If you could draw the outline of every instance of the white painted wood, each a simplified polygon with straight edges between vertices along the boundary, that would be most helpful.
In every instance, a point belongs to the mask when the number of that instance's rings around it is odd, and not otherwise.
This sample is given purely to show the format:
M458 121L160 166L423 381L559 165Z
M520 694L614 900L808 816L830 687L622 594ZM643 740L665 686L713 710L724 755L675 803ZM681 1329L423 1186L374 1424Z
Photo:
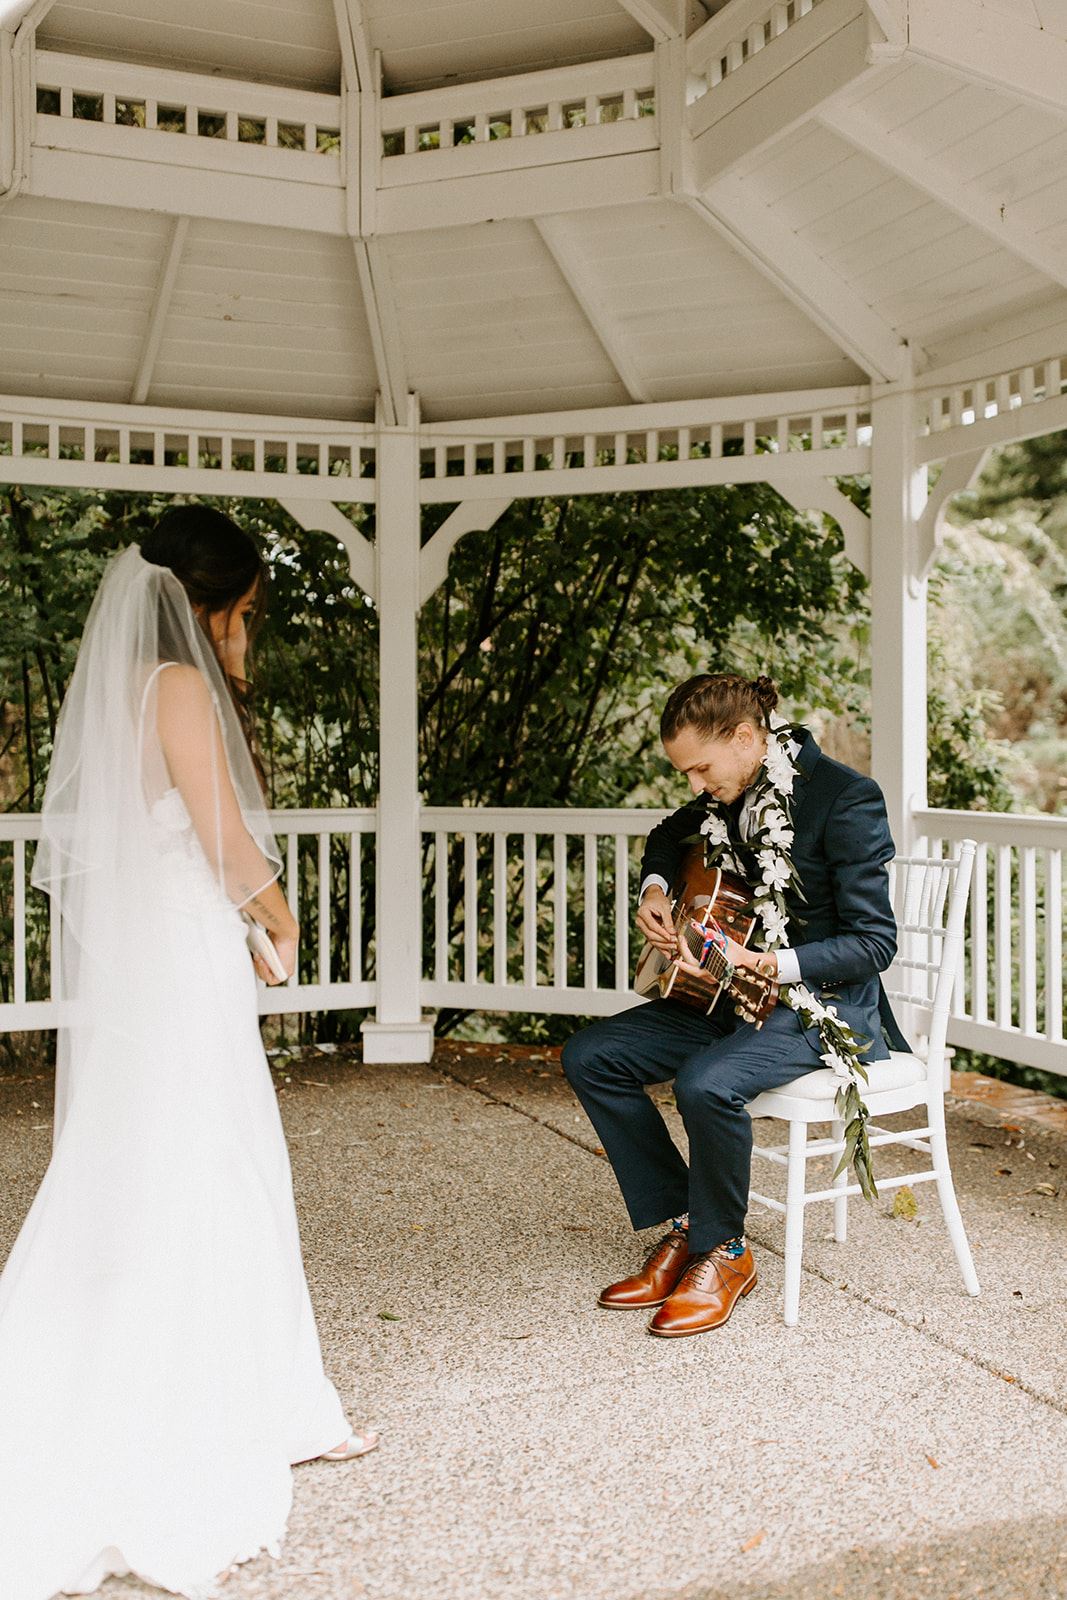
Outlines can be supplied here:
M657 42L666 41L683 34L685 5L684 0L618 0L622 6L650 35Z
M151 385L152 376L189 227L189 217L179 216L174 219L161 265L152 310L145 336L140 360L130 397L131 403L136 405L145 402Z
M426 1059L433 1048L433 1021L424 1021L421 1009L421 917L408 913L421 904L418 744L417 629L419 583L418 404L412 399L401 427L380 426L377 451L376 594L380 635L380 758L376 937L377 953L377 1000L375 1022L363 1026L365 1060Z
M1021 100L1062 113L1067 111L1067 41L1063 30L1037 25L1035 19L1016 14L1010 16L980 0L910 0L908 53L966 79L1009 90Z
M869 517L858 507L828 478L799 478L795 480L784 475L776 477L774 486L796 509L803 511L819 510L827 513L837 521L842 531L846 556L868 579L871 574L871 534Z
M512 503L509 498L465 503L459 504L420 551L419 606L423 606L445 579L451 553L461 538L468 532L489 530Z
M350 571L353 579L372 601L377 595L377 576L375 547L334 503L324 500L308 500L276 495L277 503L308 531L318 530L331 534L343 545L348 554Z
M885 793L891 831L899 852L909 854L915 838L913 818L914 809L925 807L927 775L926 581L920 576L916 524L926 499L926 470L916 465L912 396L900 391L872 399L871 504L871 653L872 773Z
M403 338L387 258L381 241L357 239L353 241L357 270L375 359L383 417L387 425L394 425L406 414L409 388Z
M693 139L693 170L695 186L700 190L737 167L758 158L759 153L801 127L832 98L856 92L880 70L869 61L867 23L861 0L823 0L803 24L768 42L760 52L747 56L743 70L732 72L720 86L688 107L687 124Z
M821 121L856 147L917 188L932 196L939 203L1060 285L1067 286L1067 259L1062 252L1020 223L1014 215L1010 195L998 196L960 183L953 173L918 147L896 137L864 113L851 106L822 107L819 113Z
M626 345L625 338L608 313L599 295L594 276L577 240L572 219L558 216L539 219L534 224L541 239L571 292L574 296L617 372L631 400L648 403L652 397Z
M854 290L765 206L750 196L739 180L729 178L689 202L694 211L729 240L862 367L875 378L892 382L904 372L904 347L894 330L859 299Z
M935 486L929 493L924 507L916 525L918 573L922 579L928 578L942 546L948 513L953 499L959 494L967 492L979 479L989 454L987 449L949 458L945 463Z

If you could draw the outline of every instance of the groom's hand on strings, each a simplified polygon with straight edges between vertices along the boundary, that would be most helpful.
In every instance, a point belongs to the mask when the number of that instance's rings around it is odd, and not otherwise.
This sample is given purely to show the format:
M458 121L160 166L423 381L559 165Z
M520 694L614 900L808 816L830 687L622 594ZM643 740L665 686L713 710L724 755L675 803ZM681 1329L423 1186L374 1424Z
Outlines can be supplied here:
M676 956L677 948L673 925L671 902L663 890L656 885L651 885L641 899L636 916L637 927L649 942L668 956Z

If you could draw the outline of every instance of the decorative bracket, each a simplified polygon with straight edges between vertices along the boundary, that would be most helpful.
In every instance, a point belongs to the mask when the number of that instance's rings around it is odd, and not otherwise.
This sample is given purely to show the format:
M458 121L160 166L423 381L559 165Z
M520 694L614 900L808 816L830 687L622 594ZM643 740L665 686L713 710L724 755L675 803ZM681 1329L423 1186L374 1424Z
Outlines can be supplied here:
M831 516L841 528L844 540L845 552L849 559L869 580L871 575L871 545L870 518L845 495L836 485L826 478L779 478L776 474L771 486L799 511L819 510Z
M950 502L957 495L970 489L980 475L990 451L986 448L947 458L937 482L929 494L924 508L916 523L918 581L922 583L928 578L943 541L945 523Z
M352 578L372 601L376 601L375 558L374 545L364 536L333 502L292 497L277 496L276 501L300 526L309 531L323 531L335 537L347 550Z
M423 606L445 579L452 550L464 535L473 531L487 531L513 503L509 499L470 501L459 504L420 552L419 605Z

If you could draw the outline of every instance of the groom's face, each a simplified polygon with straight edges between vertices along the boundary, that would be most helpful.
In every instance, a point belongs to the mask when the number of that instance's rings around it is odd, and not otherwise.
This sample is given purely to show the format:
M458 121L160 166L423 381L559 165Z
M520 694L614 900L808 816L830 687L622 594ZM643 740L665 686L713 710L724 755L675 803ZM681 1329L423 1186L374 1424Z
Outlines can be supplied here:
M741 722L730 735L710 737L691 726L685 727L664 742L664 749L673 766L687 777L694 796L707 793L720 802L730 804L742 794L754 777L764 753L764 742L758 730L750 722Z

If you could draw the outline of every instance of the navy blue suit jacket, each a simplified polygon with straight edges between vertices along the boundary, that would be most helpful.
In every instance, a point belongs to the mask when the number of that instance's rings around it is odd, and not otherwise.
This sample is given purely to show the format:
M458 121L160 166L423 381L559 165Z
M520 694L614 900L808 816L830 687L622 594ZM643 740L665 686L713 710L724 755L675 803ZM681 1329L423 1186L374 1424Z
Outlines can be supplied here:
M879 977L896 954L897 928L889 897L887 864L895 853L882 792L875 781L824 755L808 731L797 729L802 744L795 761L800 775L793 791L794 823L793 863L805 898L787 897L790 947L796 951L803 983L835 1008L856 1034L872 1041L863 1061L885 1059L890 1049L909 1050L894 1018ZM707 797L699 797L680 808L651 830L642 863L642 877L655 872L672 884L687 846L682 842L696 834L707 812ZM819 1048L817 1030L805 1030L811 1043Z

